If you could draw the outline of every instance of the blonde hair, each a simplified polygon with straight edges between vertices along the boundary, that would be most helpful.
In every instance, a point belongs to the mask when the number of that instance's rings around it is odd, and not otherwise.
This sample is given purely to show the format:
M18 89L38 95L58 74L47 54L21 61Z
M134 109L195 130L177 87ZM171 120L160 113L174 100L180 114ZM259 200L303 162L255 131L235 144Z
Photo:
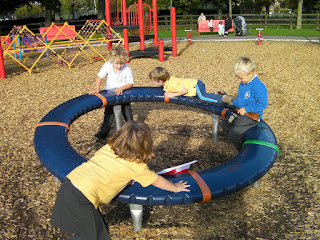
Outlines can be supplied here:
M248 73L252 72L254 73L256 69L255 63L254 60L248 57L240 57L236 62L233 67L235 73L243 72Z
M110 53L111 53L112 59L112 61L116 61L114 60L119 59L124 62L128 62L130 58L128 57L127 52L123 47L119 46L118 46L114 48L113 48Z
M151 131L148 125L142 122L136 121L130 121L124 125L114 134L108 138L108 143L111 148L115 153L115 154L124 159L129 161L133 161L139 163L146 163L150 161L155 155L153 153L153 142L151 136Z
M165 68L161 67L156 67L155 69L150 72L148 76L149 76L149 79L155 81L159 81L157 82L161 81L165 82L166 81L170 78L170 74L169 73Z

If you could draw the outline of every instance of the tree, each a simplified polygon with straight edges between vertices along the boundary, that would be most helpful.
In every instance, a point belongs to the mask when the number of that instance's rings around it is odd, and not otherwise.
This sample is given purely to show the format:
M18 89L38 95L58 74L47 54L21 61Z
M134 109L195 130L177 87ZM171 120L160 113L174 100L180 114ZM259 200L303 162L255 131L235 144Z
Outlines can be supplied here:
M98 11L97 18L100 19L105 19L105 0L98 0Z
M297 29L301 29L302 25L302 14L303 0L298 0L298 5L297 20L297 27L296 27Z
M29 3L29 0L1 0L0 3L1 8L0 9L0 14L5 14L11 12L13 12L16 8L20 8L19 7Z
M14 15L18 18L24 18L37 17L42 16L42 10L41 6L33 4L27 5L27 4L19 8L16 8Z
M45 24L46 26L50 26L52 22L53 14L54 11L60 4L59 0L38 0L38 2L40 2L42 7L44 8L46 13L45 20Z

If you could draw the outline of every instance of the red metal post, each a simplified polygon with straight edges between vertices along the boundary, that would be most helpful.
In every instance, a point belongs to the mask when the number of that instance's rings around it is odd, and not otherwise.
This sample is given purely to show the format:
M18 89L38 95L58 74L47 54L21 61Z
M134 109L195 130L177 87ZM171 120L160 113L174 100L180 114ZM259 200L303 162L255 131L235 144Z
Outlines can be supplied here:
M192 37L191 33L188 32L187 34L188 40L188 46L191 46L192 44L192 42L191 35Z
M159 40L159 61L162 62L164 61L164 44L163 40Z
M176 14L175 7L172 7L171 10L171 23L172 39L172 53L173 57L177 57L177 46L176 29Z
M125 50L126 49L128 57L130 57L129 52L129 46L128 33L128 29L123 29L124 46ZM126 0L122 0L122 5L121 3L122 9L123 25L127 26L127 15L126 4Z
M143 0L138 0L138 15L139 27L140 43L140 51L145 51L145 45L144 28L144 23L143 6Z
M106 19L106 23L107 23L110 28L111 26L111 17L110 4L110 0L105 0L105 9ZM110 40L111 39L112 35L111 36L111 32L108 28L107 32L107 36ZM108 46L109 52L112 48L112 42L110 41L108 42Z
M1 42L1 34L0 37L0 77L1 79L5 79L6 77L4 63L3 52Z
M158 47L158 28L157 11L157 0L152 0L153 17L153 24L154 40L154 46L157 47Z

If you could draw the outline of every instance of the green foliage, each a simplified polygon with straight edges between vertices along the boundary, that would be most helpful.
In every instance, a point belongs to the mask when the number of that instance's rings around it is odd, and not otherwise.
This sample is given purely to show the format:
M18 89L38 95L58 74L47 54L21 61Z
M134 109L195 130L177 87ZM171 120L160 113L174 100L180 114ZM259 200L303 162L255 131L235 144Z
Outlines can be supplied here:
M14 13L16 17L20 18L37 17L41 16L42 14L42 10L41 6L33 4L27 5L27 4L21 7L16 9Z
M318 0L315 5L315 9L316 11L320 11L320 0Z
M315 11L320 10L320 0L303 0L303 13L311 13ZM281 7L286 8L293 9L297 9L298 5L298 0L286 0L282 2L281 3Z
M26 4L28 4L29 0L2 0L1 6L0 9L0 14L4 14L12 12L17 8Z
M46 9L51 10L55 10L60 3L59 0L38 0L38 2L40 2L42 7L44 7Z

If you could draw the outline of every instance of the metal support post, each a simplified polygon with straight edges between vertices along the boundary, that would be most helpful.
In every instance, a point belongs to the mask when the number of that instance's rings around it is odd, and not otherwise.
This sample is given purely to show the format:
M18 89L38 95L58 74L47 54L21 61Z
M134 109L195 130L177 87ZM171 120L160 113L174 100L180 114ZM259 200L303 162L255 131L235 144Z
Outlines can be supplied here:
M129 204L131 216L132 218L134 231L141 231L142 227L142 219L143 209L143 205L137 204Z
M212 123L213 139L213 143L219 142L218 141L218 137L219 139L218 134L219 118L219 116L215 114L212 114Z
M60 183L61 181L56 177L54 177L54 182L56 183Z
M122 113L121 109L121 105L115 105L114 107L113 105L114 116L115 114L116 130L118 131L121 127L121 113Z
M260 180L258 180L254 183L253 184L252 186L255 188L259 188L260 186Z

